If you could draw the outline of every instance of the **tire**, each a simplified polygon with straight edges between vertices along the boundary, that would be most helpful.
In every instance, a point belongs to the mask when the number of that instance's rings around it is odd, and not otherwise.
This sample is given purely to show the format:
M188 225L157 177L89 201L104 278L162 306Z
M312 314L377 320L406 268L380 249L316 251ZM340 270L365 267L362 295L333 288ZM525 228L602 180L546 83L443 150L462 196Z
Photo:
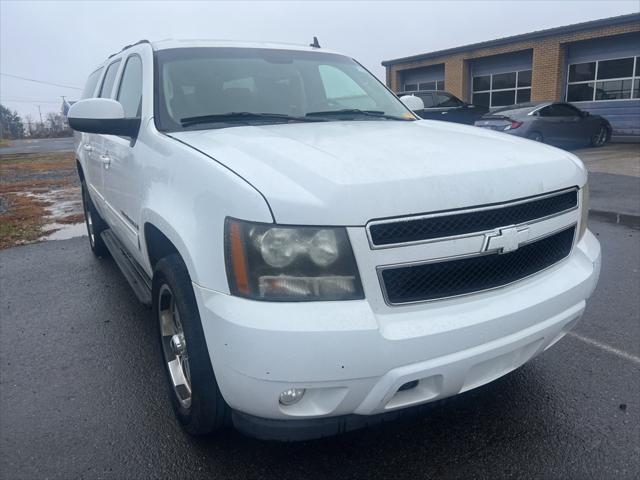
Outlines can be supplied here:
M601 125L596 133L591 137L590 142L591 147L600 147L606 144L609 138L609 133L608 129L605 125Z
M544 139L542 134L539 132L532 132L526 137L529 139L537 142L544 143Z
M105 258L109 257L109 252L100 235L104 230L108 228L104 221L97 211L87 190L86 184L83 181L81 186L84 215L90 246L94 255L99 258Z
M175 415L185 431L192 435L206 435L219 430L230 422L230 409L222 397L213 371L189 274L184 263L178 254L172 254L158 261L154 270L152 293L153 316L158 325L161 353L170 399Z

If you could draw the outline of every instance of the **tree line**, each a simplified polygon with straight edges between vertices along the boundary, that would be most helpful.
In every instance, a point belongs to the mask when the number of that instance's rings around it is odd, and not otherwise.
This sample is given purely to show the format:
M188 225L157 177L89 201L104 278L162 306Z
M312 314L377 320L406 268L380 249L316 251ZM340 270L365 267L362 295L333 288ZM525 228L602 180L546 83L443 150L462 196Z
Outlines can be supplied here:
M61 114L54 112L49 112L42 121L35 122L31 115L26 115L24 119L19 115L17 111L13 111L0 104L0 139L19 139L27 137L38 138L71 136L72 132Z

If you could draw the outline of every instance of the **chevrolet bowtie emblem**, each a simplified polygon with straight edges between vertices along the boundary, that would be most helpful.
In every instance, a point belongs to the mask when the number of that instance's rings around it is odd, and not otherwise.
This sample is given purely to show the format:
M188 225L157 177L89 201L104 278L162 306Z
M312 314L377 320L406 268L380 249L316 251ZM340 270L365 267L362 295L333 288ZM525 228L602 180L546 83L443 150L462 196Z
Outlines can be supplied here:
M529 238L529 227L508 227L487 235L486 238L484 251L491 251L496 250L500 253L507 253L517 250L521 244L525 243Z

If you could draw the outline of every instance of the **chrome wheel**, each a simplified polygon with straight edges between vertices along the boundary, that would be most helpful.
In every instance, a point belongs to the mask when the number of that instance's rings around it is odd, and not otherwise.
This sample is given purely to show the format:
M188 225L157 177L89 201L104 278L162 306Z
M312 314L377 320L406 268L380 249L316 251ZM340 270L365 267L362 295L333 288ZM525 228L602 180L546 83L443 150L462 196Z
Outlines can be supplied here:
M601 126L597 134L595 134L592 138L592 144L595 146L600 146L606 143L607 135L607 129L603 126Z
M167 284L163 284L159 290L158 301L158 308L163 355L175 395L183 408L189 409L191 405L191 385L188 354L186 342L178 308L173 293Z
M95 238L93 217L91 211L91 209L86 191L83 191L83 204L85 217L87 228L88 235L91 246L95 246Z

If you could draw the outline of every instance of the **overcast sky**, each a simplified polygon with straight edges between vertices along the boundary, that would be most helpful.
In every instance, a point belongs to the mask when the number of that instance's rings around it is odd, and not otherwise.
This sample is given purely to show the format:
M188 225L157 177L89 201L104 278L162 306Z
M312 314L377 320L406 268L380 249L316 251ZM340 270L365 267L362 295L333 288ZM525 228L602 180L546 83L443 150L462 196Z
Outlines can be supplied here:
M251 2L175 1L24 1L0 0L0 73L14 75L67 85L82 87L88 74L110 54L140 39L158 40L168 38L208 38L282 42L308 44L316 34L322 46L346 53L357 59L384 80L382 60L442 49L537 30L639 11L639 0L509 1L424 1L286 2L264 1ZM44 113L59 109L62 94L74 100L79 94L78 90L33 83L0 75L0 101L10 108L38 119L38 104Z

